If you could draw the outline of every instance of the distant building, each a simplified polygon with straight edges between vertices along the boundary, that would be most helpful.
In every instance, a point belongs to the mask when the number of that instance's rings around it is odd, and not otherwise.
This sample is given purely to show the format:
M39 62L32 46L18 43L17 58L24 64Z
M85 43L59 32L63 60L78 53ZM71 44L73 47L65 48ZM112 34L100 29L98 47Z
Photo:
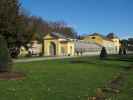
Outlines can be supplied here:
M29 47L28 52L32 55L37 55L38 56L41 52L42 54L42 44L38 43L38 41L36 40L35 40L31 41L31 43L29 45Z
M96 52L100 52L101 48L102 48L99 44L90 42L88 42L81 40L71 38L65 37L67 36L62 35L59 33L51 32L53 33L48 34L44 36L44 55L47 56L67 56L82 55L89 53Z
M99 45L95 43L83 41L84 40L79 40L75 41L75 53L79 55L85 55L89 54L93 53L91 54L96 53L94 54L98 53L96 54L100 53L102 47Z
M101 46L104 46L106 48L109 53L115 53L119 52L120 42L119 43L119 38L116 37L112 38L108 38L101 35L97 33L95 33L84 37L83 40L83 41L95 43Z
M44 55L47 56L74 56L75 50L74 39L73 39L66 37L65 36L58 33L52 32L52 33L45 35L43 39L44 39L44 45L43 43L44 47Z
M119 52L119 49L121 45L120 40L119 38L115 37L110 40L112 40L117 52Z
M129 38L128 41L128 51L133 51L133 38Z
M54 32L46 34L43 38L43 44L39 44L37 40L32 41L29 45L29 49L28 50L29 54L34 55L38 55L43 53L44 56L71 56L80 55L95 54L99 54L103 45L107 50L107 52L111 54L112 53L118 53L120 45L119 40L119 39L115 37L111 38L108 38L96 33L91 35L85 36L82 39L82 40L71 38L59 33ZM22 47L22 51L24 51L23 49Z

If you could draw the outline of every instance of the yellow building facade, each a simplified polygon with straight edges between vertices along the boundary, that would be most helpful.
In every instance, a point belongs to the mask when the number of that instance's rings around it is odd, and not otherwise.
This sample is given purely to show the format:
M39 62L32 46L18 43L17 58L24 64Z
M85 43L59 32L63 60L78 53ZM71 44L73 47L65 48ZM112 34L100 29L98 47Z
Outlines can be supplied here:
M110 38L112 39L106 38L98 34L94 34L86 36L81 40L67 37L59 33L52 32L47 34L43 37L43 42L42 44L38 44L37 41L32 41L31 45L29 49L26 54L25 53L22 47L20 55L25 55L32 49L32 53L30 54L37 55L41 55L39 54L46 56L73 56L77 55L90 54L95 52L97 55L100 52L102 47L104 46L107 50L107 52L111 54L113 53L117 53L119 52L120 44L119 39L115 37L116 38Z
M43 39L45 41L43 42L44 48L44 56L74 56L75 51L74 47L75 49L73 39L66 38L66 37L60 34L56 33L53 33L45 35Z
M110 49L111 47L113 51L117 52L119 52L120 44L119 40L120 42L119 38L115 38L109 39L100 35L96 33L97 34L88 35L90 36L85 36L83 39L83 41L89 42L93 42L98 44L99 45L103 46ZM113 49L114 49L115 50L113 50Z
M112 40L118 52L119 52L119 48L121 47L120 39L118 38L114 38L110 39Z
M93 42L98 44L101 45L103 44L103 40L105 40L103 38L97 35L91 35L89 36L85 36L83 39L83 41L89 42Z

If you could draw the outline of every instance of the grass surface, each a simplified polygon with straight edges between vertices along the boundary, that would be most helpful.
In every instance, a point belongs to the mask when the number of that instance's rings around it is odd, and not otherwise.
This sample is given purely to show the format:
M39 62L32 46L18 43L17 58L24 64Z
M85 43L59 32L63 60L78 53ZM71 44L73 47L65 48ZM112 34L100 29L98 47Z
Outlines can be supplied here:
M80 58L75 58L60 60L56 60L42 61L26 63L16 63L14 66L14 70L20 71L26 73L26 78L23 80L16 80L18 81L12 80L1 80L0 83L0 100L87 100L88 96L91 96L95 94L95 90L100 87L103 87L108 81L112 79L113 76L121 71L123 71L123 67L127 66L132 63L132 59L129 60L131 61L124 60L120 61L119 57L111 57L107 60L99 60L99 58L95 57L82 57ZM122 88L122 92L118 95L116 100L133 100L132 96L133 92L133 72L129 71L127 78L126 77L127 81L124 82L124 86Z

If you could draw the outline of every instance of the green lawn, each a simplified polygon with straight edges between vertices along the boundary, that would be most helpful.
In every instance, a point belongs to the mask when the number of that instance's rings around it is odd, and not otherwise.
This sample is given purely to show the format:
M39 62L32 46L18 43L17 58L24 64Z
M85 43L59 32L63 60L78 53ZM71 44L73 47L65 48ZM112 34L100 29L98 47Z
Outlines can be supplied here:
M20 80L14 81L16 80L11 80L5 81L7 80L1 80L0 83L0 100L87 100L87 97L90 96L94 95L95 93L96 88L101 87L103 87L108 81L112 79L113 76L121 71L123 71L123 67L128 65L133 62L131 61L120 61L118 56L116 60L115 57L110 58L110 60L99 60L99 58L95 57L83 57L79 58L75 58L60 60L42 61L26 63L18 63L14 64L14 70L20 71L26 73L26 77L24 80ZM133 100L132 96L133 92L133 73L131 70L128 74L127 81L124 81L124 86L122 87L122 91L116 100Z

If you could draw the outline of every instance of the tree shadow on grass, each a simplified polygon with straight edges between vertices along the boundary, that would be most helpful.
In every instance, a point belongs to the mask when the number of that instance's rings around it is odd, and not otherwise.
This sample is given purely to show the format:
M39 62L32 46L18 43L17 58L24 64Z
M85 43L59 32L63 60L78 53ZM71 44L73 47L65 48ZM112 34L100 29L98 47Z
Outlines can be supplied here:
M89 58L91 57L86 57L84 58L79 58L73 59L66 61L70 64L95 64L98 60L99 59L95 57Z
M133 56L121 56L117 55L115 56L107 56L109 57L105 59L101 59L98 57L93 58L89 57L84 58L80 59L72 59L67 61L67 63L71 64L75 64L76 66L76 64L89 65L94 65L102 67L110 68L111 67L118 68L122 69L121 68L127 69L131 69L127 67L129 67L129 65L133 65L132 62L133 64ZM125 63L125 64L122 63L126 62Z
M133 57L123 56L119 56L121 57L113 58L108 58L105 60L110 61L120 61L129 62L133 62Z
M94 65L101 65L108 66L108 62L106 60L94 59L88 60L90 59L84 59L82 60L70 60L69 63L72 64L84 64L91 65L89 64Z
M126 69L131 69L127 67L129 67L129 65L128 64L122 65L119 63L114 63L114 61L116 62L117 61L121 61L118 59L115 60L116 59L113 59L109 60L111 59L99 60L101 59L94 61L96 60L86 60L88 59L84 60L85 59L81 60L72 60L67 63L72 64L76 64L74 65L78 64L89 65L94 66L92 65L96 66L95 65L100 67L103 68L110 68L123 69L123 68ZM113 63L111 62L109 61L113 61Z
M94 63L89 61L83 60L71 60L73 61L69 61L69 63L74 64L94 64Z

